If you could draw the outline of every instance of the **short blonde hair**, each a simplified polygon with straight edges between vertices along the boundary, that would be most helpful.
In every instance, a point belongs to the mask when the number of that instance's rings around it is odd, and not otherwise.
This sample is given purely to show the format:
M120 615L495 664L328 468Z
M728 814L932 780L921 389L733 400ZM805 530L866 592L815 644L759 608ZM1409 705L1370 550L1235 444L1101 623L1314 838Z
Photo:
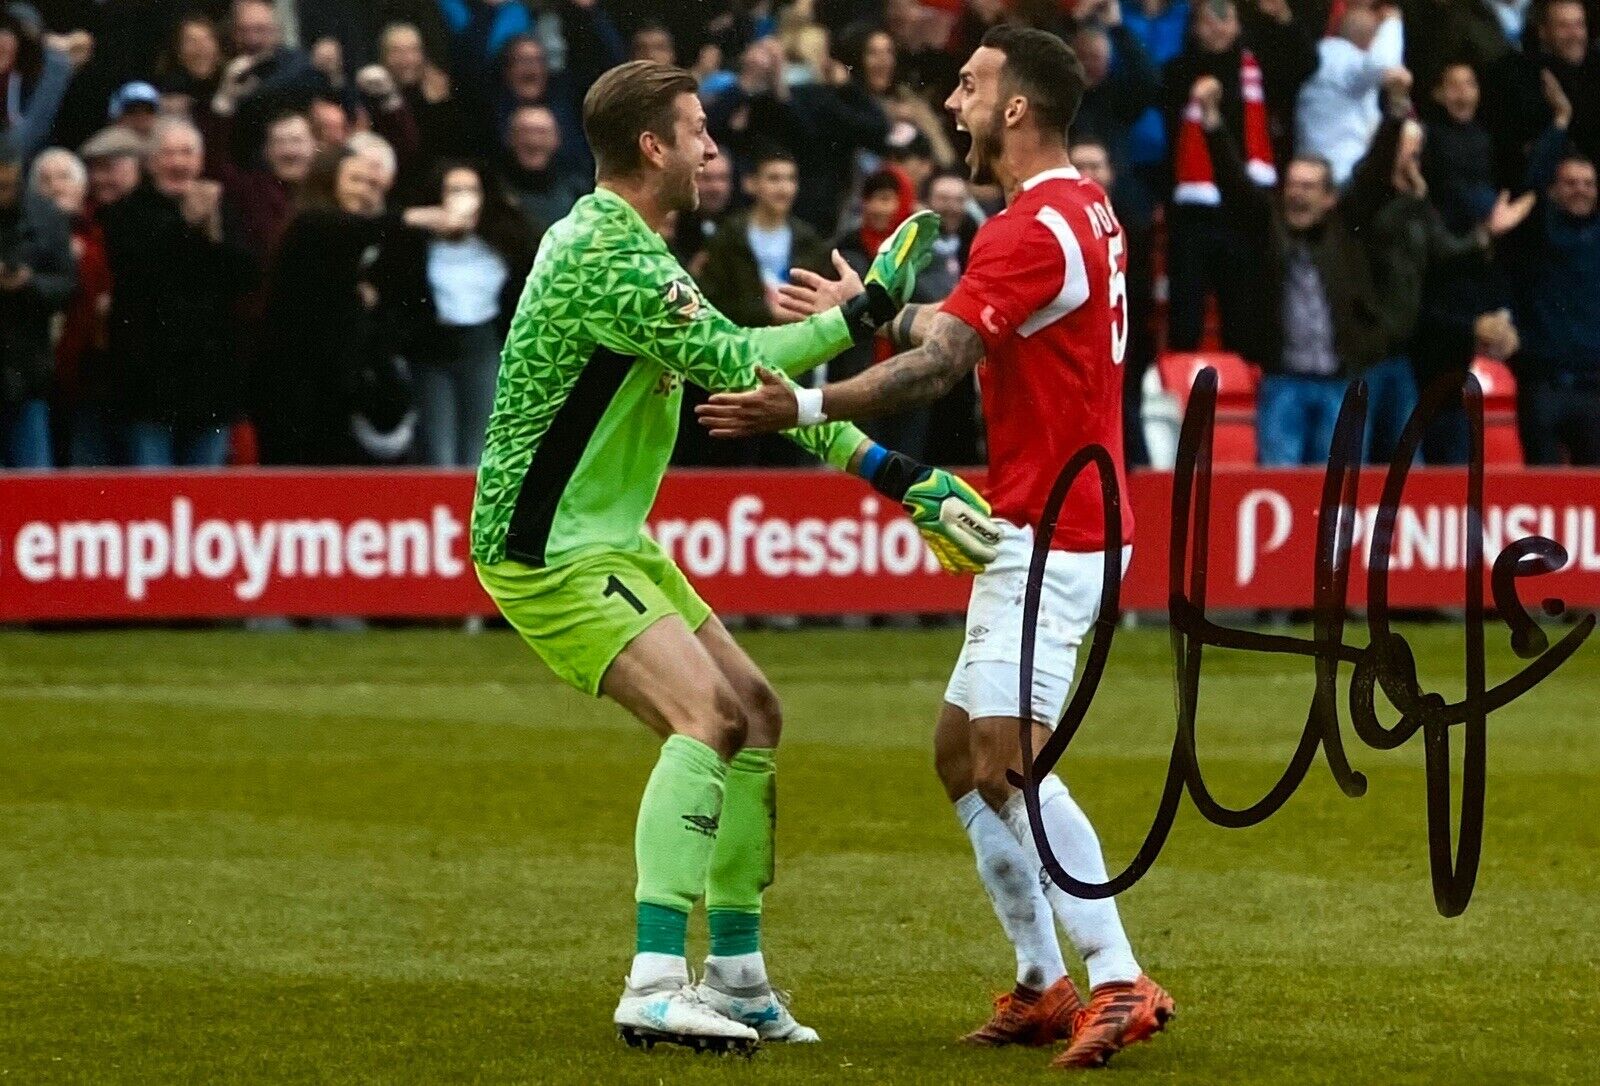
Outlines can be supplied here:
M602 74L585 96L583 107L583 127L597 165L598 177L632 176L643 164L638 139L647 131L671 140L676 119L675 102L681 94L698 92L697 80L683 68L640 59L619 65Z

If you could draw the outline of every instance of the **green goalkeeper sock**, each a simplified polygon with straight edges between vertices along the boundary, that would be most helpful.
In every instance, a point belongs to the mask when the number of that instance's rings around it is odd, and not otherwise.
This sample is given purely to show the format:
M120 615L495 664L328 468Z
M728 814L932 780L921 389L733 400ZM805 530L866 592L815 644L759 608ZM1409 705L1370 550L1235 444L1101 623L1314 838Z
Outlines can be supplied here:
M682 956L687 916L704 890L716 840L728 768L712 748L687 736L674 735L666 739L641 799L635 837L637 875L636 900L638 904L637 951Z
M774 878L774 835L776 815L775 750L748 747L735 755L729 766L721 821L712 856L706 895L712 956L732 956L759 951L759 924L763 893Z
M723 909L709 909L710 957L733 957L757 953L760 949L760 926L761 914Z

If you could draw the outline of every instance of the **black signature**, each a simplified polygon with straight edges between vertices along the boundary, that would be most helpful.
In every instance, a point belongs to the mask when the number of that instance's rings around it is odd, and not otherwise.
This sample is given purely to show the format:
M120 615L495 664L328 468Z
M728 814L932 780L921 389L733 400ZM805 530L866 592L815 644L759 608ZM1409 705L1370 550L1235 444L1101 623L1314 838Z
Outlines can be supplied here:
M1362 649L1345 643L1346 604L1367 395L1364 381L1353 381L1342 402L1320 504L1316 557L1313 634L1308 638L1235 629L1213 623L1205 613L1216 373L1208 367L1197 376L1180 435L1171 511L1169 606L1178 712L1177 731L1159 806L1146 839L1123 871L1102 883L1085 883L1068 874L1052 852L1040 819L1038 783L1061 759L1081 725L1103 674L1119 618L1121 502L1111 458L1102 446L1084 447L1067 462L1054 484L1037 530L1025 597L1019 706L1031 705L1037 619L1046 557L1065 496L1083 469L1095 466L1104 499L1105 556L1102 604L1081 679L1054 734L1035 757L1028 714L1019 712L1024 772L1010 778L1022 790L1044 868L1062 890L1085 899L1120 894L1148 872L1165 844L1186 791L1206 820L1226 828L1254 826L1276 813L1303 782L1320 747L1332 776L1347 796L1360 797L1368 783L1346 757L1339 724L1337 679L1340 663L1353 664L1348 707L1356 736L1373 749L1396 749L1420 730L1424 736L1429 857L1435 903L1442 916L1460 916L1470 901L1479 865L1484 817L1487 716L1531 690L1569 659L1595 628L1595 616L1587 615L1553 646L1523 605L1514 582L1560 569L1569 557L1557 542L1539 535L1510 543L1494 562L1491 578L1494 607L1509 629L1512 651L1531 664L1491 689L1485 686L1483 571L1483 397L1475 376L1449 373L1429 386L1408 422L1388 471L1370 545L1367 598L1368 645ZM1389 626L1387 581L1390 544L1409 469L1428 424L1452 403L1464 403L1470 428L1465 578L1466 694L1456 703L1422 689L1410 645ZM1311 657L1315 664L1316 685L1300 740L1281 778L1260 800L1243 808L1227 808L1212 795L1200 768L1194 737L1201 662L1205 646ZM1460 724L1464 743L1459 826L1452 851L1450 730ZM1402 717L1392 728L1379 722L1375 704L1378 688ZM1560 600L1546 599L1542 609L1554 616L1564 610Z

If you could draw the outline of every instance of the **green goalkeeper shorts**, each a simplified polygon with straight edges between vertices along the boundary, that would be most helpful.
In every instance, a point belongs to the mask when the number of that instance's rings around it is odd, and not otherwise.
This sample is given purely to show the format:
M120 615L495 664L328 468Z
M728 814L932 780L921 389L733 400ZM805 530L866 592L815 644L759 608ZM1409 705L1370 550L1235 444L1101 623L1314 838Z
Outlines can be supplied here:
M642 632L665 616L678 615L695 632L711 614L711 609L696 593L677 566L649 539L642 536L634 549L598 551L554 567L541 568L510 560L476 567L479 580L502 614L560 679L592 695L598 695L603 676L615 658Z

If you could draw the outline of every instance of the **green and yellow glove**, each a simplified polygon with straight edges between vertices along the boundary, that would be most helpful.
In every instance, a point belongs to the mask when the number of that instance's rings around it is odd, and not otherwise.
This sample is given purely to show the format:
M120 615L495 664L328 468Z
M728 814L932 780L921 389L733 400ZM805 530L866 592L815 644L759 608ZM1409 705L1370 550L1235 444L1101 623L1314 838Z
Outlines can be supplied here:
M947 471L925 465L899 453L873 446L863 460L863 474L878 491L902 505L945 570L957 574L979 574L996 556L1001 537L999 529L989 515L992 509L983 497L967 483Z
M926 477L909 488L902 504L945 570L951 573L977 574L996 558L1000 532L989 516L991 510L986 500L966 482L942 469L932 468Z
M925 210L911 215L881 244L863 280L869 291L875 283L883 289L898 309L910 301L918 274L931 262L933 246L939 235L940 217L936 212Z
M843 304L842 311L857 343L869 341L881 326L888 323L911 298L918 273L932 260L933 245L939 234L939 216L933 211L921 211L910 216L881 244L863 280L865 291Z

